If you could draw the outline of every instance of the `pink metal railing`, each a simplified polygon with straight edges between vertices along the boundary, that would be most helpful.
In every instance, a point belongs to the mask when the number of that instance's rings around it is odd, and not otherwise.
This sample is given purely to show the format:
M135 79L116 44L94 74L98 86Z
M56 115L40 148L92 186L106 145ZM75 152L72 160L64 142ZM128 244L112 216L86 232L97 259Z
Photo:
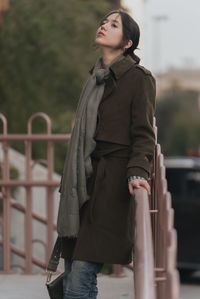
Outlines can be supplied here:
M70 134L51 134L51 122L48 116L43 113L37 113L32 115L28 122L28 134L8 134L6 118L0 113L0 118L3 124L3 134L0 134L0 140L3 149L2 176L0 183L2 190L0 194L0 199L3 203L3 218L0 222L2 226L2 240L0 240L0 245L3 246L3 268L4 272L9 273L13 267L19 267L26 273L32 273L32 263L45 269L53 246L53 232L56 226L53 220L54 190L59 186L60 182L53 180L54 164L54 143L60 141L68 141L70 138ZM179 277L176 267L177 241L176 232L173 226L173 222L174 212L171 206L171 198L167 188L167 184L165 176L165 168L163 164L163 155L161 154L160 145L156 143L154 162L152 170L152 194L149 198L145 189L136 190L134 199L136 206L135 216L136 214L135 223L136 227L134 255L134 265L127 265L129 268L134 270L135 290L135 299L178 299L179 295ZM11 180L9 172L10 164L8 155L9 149L9 143L12 141L24 142L25 146L26 168L26 176L24 180ZM37 161L32 162L32 142L47 141L47 161L41 160L37 160L47 165L48 173L47 180L37 181L32 178L33 167ZM19 211L25 215L25 249L20 249L10 242L10 213L11 207ZM47 217L42 216L32 211L32 187L39 186L47 188ZM32 222L33 218L47 226L47 242L32 238ZM11 197L11 187L22 186L26 188L26 205L24 206ZM32 134L32 122L36 117L41 117L46 121L47 129L47 134ZM39 242L45 248L46 256L45 262L34 257L32 253L32 243ZM25 259L25 267L18 265L11 265L10 256L11 251ZM119 277L123 275L121 265L113 265L113 275Z
M135 190L135 194L134 198L135 202L135 233L134 260L134 279L135 299L156 299L155 280L154 262L153 249L153 242L151 224L150 213L149 200L147 192L144 188L140 188L142 189Z
M147 197L147 193L144 189L136 190L134 199L136 203L136 214L135 223L136 227L135 242L134 276L135 286L135 299L179 299L179 289L180 287L179 274L176 268L177 248L177 238L176 231L174 228L174 210L172 209L170 193L167 190L167 183L165 173L165 169L161 152L160 146L156 141L154 161L151 175L152 179L152 194L150 198ZM154 126L156 137L157 135L157 128Z
M176 269L177 251L177 233L174 227L174 210L172 209L171 196L167 189L167 183L165 171L164 160L163 156L161 152L161 148L159 144L156 144L154 164L154 194L152 204L152 208L158 212L152 215L153 231L154 251L155 261L155 265L157 288L157 298L166 299L179 299L179 290L180 282L178 270Z
M5 273L9 273L12 267L10 258L12 252L25 259L25 273L32 273L32 263L33 263L45 269L46 268L46 264L50 256L54 241L53 238L53 232L55 229L55 224L53 221L54 192L61 182L53 180L54 164L54 143L59 141L66 142L70 139L70 134L51 134L51 121L47 115L39 112L31 116L28 122L28 134L8 134L7 129L7 121L4 115L0 114L0 118L3 125L3 134L0 134L0 141L2 144L3 154L3 158L1 167L2 177L0 184L2 191L0 195L0 199L3 204L2 235L2 240L0 240L0 244L3 248L3 270ZM10 163L8 155L9 151L9 142L12 141L24 142L25 146L26 168L25 172L26 176L24 180L10 180ZM47 141L47 159L46 163L48 172L48 176L46 180L33 180L32 175L33 167L35 162L32 162L32 142L37 142L40 141ZM11 207L16 209L25 215L25 246L24 250L17 248L10 240L10 225L11 221L10 216ZM45 262L33 257L32 250L32 246L33 242L40 241L32 239L32 222L33 218L47 226L47 242L43 244L46 252L46 262ZM32 211L32 188L37 186L44 187L47 191L46 205L47 213L47 217L44 217ZM26 193L26 205L24 206L11 198L11 188L16 186L21 186L25 187ZM47 128L47 134L32 134L32 122L36 117L40 117L45 120Z

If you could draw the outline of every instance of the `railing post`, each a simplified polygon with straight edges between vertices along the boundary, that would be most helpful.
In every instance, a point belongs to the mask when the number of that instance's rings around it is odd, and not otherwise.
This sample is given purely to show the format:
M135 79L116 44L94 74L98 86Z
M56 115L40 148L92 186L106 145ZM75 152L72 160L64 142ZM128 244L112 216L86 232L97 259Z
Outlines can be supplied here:
M135 297L137 299L156 299L155 286L154 266L153 249L153 244L151 224L149 208L149 201L147 191L143 188L139 189L135 189L135 195L133 200L135 200L135 225L136 223L135 232L135 237L134 260L134 275Z
M47 221L47 236L46 257L46 262L47 262L51 254L51 253L53 246L54 240L53 236L54 226L54 189L52 186L48 186L47 188L46 186L46 199ZM52 181L53 179L54 165L54 146L52 141L48 141L47 144L47 158L48 176L47 181ZM38 117L40 117L45 120L47 129L47 136L52 134L51 133L51 121L49 117L45 113L39 112L34 114L29 118L28 123L28 134L32 134L32 121Z
M56 226L54 219L54 190L60 186L60 180L54 180L54 142L67 142L70 138L71 134L51 134L51 119L44 113L40 112L32 115L28 121L28 134L7 134L7 122L5 117L0 112L0 118L3 123L3 133L0 134L0 141L2 144L2 176L0 179L0 183L2 190L0 194L0 199L3 204L3 220L0 219L0 224L2 227L2 241L0 238L0 245L3 249L3 268L4 272L9 273L12 267L17 267L21 269L26 273L31 273L33 263L45 270L54 242L54 233ZM12 151L9 147L9 143L14 141L24 142L25 146L25 170L26 174L24 179L11 180L10 175L9 156ZM11 205L13 209L25 214L24 234L25 238L24 248L19 248L10 241L10 226L11 222L10 215ZM32 210L32 187L42 187L46 189L46 215L42 215ZM47 160L43 160L39 159L32 162L32 143L43 141L47 142ZM32 223L33 219L47 226L47 233L46 240L39 240L40 238L32 239ZM33 168L37 161L48 166L48 176L43 180L33 180ZM37 117L41 117L46 121L47 127L47 133L32 134L32 121ZM11 197L11 188L20 186L26 189L25 200L26 204L22 204ZM45 262L33 256L33 243L40 242L44 247L46 251L46 255ZM25 260L25 268L19 264L11 265L11 251Z
M48 187L47 192L46 204L47 206L47 250L46 255L47 261L49 260L53 246L54 240L53 236L54 226L54 188L52 187ZM47 147L47 152L48 172L48 180L52 180L53 179L54 165L54 147L53 143L49 141Z
M11 231L10 222L10 188L8 187L3 187L2 185L3 203L3 231L2 229L3 237L2 235L3 241L3 269L5 273L9 273L10 269L10 259L11 255L10 244L10 229ZM8 152L9 146L7 141L3 141L2 144L3 157L2 162L2 179L8 181L9 179L10 174L9 169L9 161ZM0 113L0 118L3 124L3 135L7 137L7 121L4 115Z
M26 263L26 273L31 273L32 271L32 191L30 186L26 187L26 198L25 217L25 245L26 253L25 257ZM26 163L26 180L32 180L32 170L31 166L32 148L32 142L30 141L26 141L25 143Z
M156 288L156 292L158 299L179 299L179 285L180 285L178 272L176 268L176 252L177 248L176 239L176 232L174 228L174 210L172 209L171 198L170 194L167 190L167 183L164 162L164 158L162 154L160 145L156 142L153 173L154 174L153 189L153 196L151 205L157 210L155 221L155 225L153 227L153 232L155 255L155 268L156 274L155 281L157 286ZM154 120L154 131L157 138L157 128L155 125L155 118ZM169 240L169 236L174 236Z
M113 264L112 267L112 274L109 276L114 277L120 277L118 278L123 277L125 276L124 274L122 265L117 264Z

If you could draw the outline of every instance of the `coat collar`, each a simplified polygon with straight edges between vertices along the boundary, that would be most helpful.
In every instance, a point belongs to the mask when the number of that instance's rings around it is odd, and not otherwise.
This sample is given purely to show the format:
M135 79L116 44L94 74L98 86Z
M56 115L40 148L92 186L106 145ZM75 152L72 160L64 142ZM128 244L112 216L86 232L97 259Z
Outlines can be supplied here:
M136 61L132 59L130 55L127 55L122 61L118 61L115 63L110 67L111 71L116 79L118 80L122 75L126 72L135 64L136 64ZM93 73L94 65L89 71L90 75L91 74Z

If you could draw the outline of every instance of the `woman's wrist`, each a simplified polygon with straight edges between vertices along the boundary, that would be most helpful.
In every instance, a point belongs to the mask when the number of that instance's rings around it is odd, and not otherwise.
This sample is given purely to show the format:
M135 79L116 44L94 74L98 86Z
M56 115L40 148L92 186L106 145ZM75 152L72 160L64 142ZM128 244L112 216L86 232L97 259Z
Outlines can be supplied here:
M133 180L137 179L141 179L147 181L146 178L142 177L143 176L139 176L133 175L135 176L129 176L128 179L128 183Z

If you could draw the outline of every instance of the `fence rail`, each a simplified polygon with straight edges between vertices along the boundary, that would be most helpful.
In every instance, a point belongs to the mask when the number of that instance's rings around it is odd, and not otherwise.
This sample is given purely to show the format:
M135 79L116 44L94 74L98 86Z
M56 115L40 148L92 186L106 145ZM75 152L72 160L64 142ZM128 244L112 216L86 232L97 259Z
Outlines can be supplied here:
M0 135L0 142L2 143L3 157L1 165L1 169L2 177L0 181L1 190L0 197L0 202L2 202L3 209L2 220L0 216L0 224L2 227L2 238L0 241L0 245L3 249L3 269L4 273L9 273L13 267L20 267L25 273L31 273L33 264L45 269L54 243L53 236L53 232L56 227L53 219L54 191L61 183L53 179L54 167L54 144L59 141L66 142L70 139L70 134L52 134L51 129L51 121L47 115L41 112L32 115L28 121L27 134L8 134L7 129L7 119L0 113L0 119L3 125L3 131ZM160 145L156 143L154 161L152 169L152 194L149 198L144 188L136 190L133 200L135 200L135 229L134 264L127 266L134 271L135 299L179 299L179 275L176 267L177 245L177 236L174 227L174 210L172 209L170 193L167 190L167 183L165 175L165 170ZM10 175L9 149L11 140L25 143L25 179L21 180L11 180ZM48 175L46 180L33 180L33 167L36 162L32 160L32 142L46 141L47 145L47 161L41 160L46 163ZM13 208L25 216L25 248L23 249L17 247L10 241L11 229L10 225L11 221L11 208ZM46 200L46 215L45 217L33 211L32 206L32 188L37 186L45 188L47 193ZM32 223L33 219L47 226L47 236L46 241L32 238ZM32 122L36 117L41 117L45 120L47 128L47 134L32 134ZM25 206L11 197L11 188L17 186L24 187L26 191L25 202ZM45 262L33 256L32 249L33 243L41 243L46 253ZM25 259L25 266L15 264L11 264L11 251ZM122 276L121 265L113 265L113 276Z
M160 146L156 141L154 158L151 176L152 178L152 195L148 198L147 193L144 189L135 193L136 209L136 229L134 270L135 292L135 299L178 299L180 291L180 282L178 270L176 269L177 251L177 234L174 228L174 210L172 209L171 196L167 189L167 183L166 179L164 161ZM157 129L154 124L155 134L157 138Z
M54 195L55 189L60 185L60 181L53 180L54 166L54 146L55 142L67 142L70 138L70 134L52 134L51 129L51 120L45 113L39 112L34 114L29 118L27 128L27 134L8 134L7 125L7 121L4 115L0 113L0 119L3 125L3 131L0 135L0 142L2 143L3 157L1 167L2 179L0 180L0 184L2 191L0 197L0 201L2 202L3 209L1 225L2 223L2 240L0 240L0 244L3 249L3 273L9 273L14 266L22 269L26 273L32 273L32 263L45 269L47 264L43 261L33 257L32 250L32 246L34 242L39 241L32 238L32 220L35 219L47 226L47 239L44 243L45 254L47 263L50 256L54 241L53 238L53 232L56 226L53 219ZM11 141L23 142L25 146L25 155L26 159L25 166L25 180L11 180L10 175L10 169L9 150ZM44 162L47 166L47 180L33 180L33 167L35 162L32 159L32 142L45 141L47 142L47 161ZM25 231L25 248L22 250L10 242L11 232L11 207L19 211L25 215L25 223L24 227ZM46 188L46 205L47 209L46 214L46 218L32 211L32 187L38 187L36 186ZM16 202L11 196L11 187L18 187L25 187L26 193L25 199L26 203L25 206ZM47 134L32 134L32 121L38 117L42 118L46 121ZM25 267L11 264L11 251L25 259Z
M136 225L134 256L134 275L135 297L137 299L156 299L155 284L154 260L153 251L153 244L151 224L149 202L147 192L144 188L140 188L142 189L135 190L135 194L134 198L135 202L135 213Z

